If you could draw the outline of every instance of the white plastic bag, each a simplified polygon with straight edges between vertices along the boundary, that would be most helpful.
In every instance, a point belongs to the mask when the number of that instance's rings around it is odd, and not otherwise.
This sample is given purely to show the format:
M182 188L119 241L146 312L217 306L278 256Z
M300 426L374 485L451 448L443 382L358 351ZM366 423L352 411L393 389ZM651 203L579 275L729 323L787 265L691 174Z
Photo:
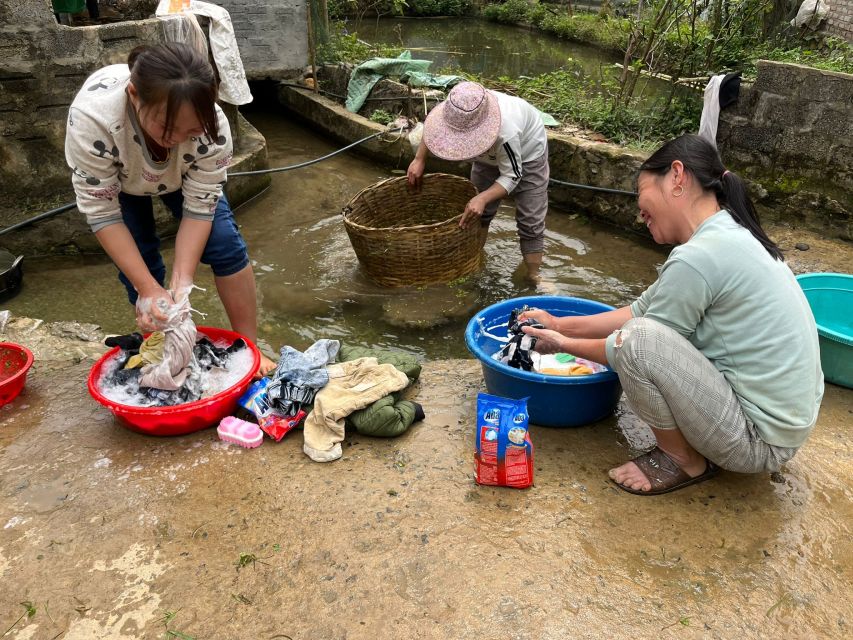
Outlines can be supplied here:
M825 18L829 11L829 5L823 0L804 0L795 17L790 24L795 27L806 27L816 28Z

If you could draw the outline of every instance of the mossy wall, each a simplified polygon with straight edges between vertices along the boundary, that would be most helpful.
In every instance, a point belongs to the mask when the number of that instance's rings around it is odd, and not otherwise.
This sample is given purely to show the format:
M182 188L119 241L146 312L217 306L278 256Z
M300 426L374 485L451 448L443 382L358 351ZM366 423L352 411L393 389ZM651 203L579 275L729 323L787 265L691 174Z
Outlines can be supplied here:
M853 240L853 75L819 70L794 64L760 61L757 66L756 81L742 85L738 102L721 113L717 141L726 164L764 188L759 201L769 217L848 240Z

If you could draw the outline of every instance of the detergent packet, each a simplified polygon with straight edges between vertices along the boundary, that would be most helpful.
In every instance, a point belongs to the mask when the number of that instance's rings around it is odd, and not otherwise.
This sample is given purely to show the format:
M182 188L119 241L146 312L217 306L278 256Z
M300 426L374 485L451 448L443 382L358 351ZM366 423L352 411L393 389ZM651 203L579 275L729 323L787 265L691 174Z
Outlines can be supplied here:
M266 389L270 381L268 377L263 377L251 384L238 401L236 416L244 420L257 423L260 417L267 415L270 411L270 407L266 395Z
M525 488L531 486L534 480L534 459L533 448L528 429L527 399L514 400L484 393L479 393L477 401L477 422L475 464L475 479L478 484Z
M294 416L283 416L278 414L274 411L264 416L258 418L258 424L263 431L278 443L288 432L301 425L307 414L305 411L300 409Z

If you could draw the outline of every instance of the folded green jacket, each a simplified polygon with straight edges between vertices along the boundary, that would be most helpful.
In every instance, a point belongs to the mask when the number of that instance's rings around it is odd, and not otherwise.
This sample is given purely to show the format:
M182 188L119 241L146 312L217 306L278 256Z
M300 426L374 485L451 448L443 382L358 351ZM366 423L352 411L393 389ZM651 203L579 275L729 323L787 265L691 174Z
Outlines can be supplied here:
M403 433L418 419L424 418L422 411L417 403L400 399L401 392L387 395L366 408L356 411L346 418L346 426L361 434L376 437L394 437ZM338 360L342 362L365 357L375 357L380 364L389 363L407 375L411 384L420 376L421 366L416 357L411 354L342 345L338 354Z

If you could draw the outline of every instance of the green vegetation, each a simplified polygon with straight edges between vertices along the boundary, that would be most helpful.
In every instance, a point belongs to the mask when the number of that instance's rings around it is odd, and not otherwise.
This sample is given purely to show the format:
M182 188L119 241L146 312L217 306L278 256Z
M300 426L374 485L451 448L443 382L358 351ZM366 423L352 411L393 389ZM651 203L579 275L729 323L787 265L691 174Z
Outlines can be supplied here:
M788 25L774 0L712 0L708 3L698 3L691 0L650 0L639 10L636 0L623 5L623 17L614 17L607 3L600 13L572 13L570 9L523 0L508 0L499 4L489 4L481 11L484 18L502 23L527 24L560 37L591 44L629 54L630 62L641 62L644 69L679 77L701 76L726 70L742 70L747 74L754 73L755 60L762 59L797 63L833 71L853 73L853 46L838 38L820 36L809 32L794 32ZM699 14L710 7L706 20ZM648 47L648 56L642 55Z
M372 112L369 119L374 122L384 125L388 125L394 120L396 116L386 111L381 109L377 109Z
M571 122L600 133L615 143L641 149L653 149L663 141L697 128L702 106L698 99L689 95L671 95L653 104L635 102L615 108L613 103L619 87L613 70L607 74L598 93L590 90L589 81L584 79L579 70L564 69L531 78L500 78L496 81L479 79L483 84L500 91L519 96L563 122Z
M468 12L471 6L469 0L407 0L408 7L405 11L406 15L422 17L439 16L461 16Z
M473 78L494 89L520 96L560 120L596 131L616 143L646 150L686 131L697 131L701 112L701 94L684 85L702 85L710 74L739 70L747 77L754 76L757 59L791 62L834 71L853 73L853 46L840 39L793 31L788 27L785 0L644 0L641 5L634 0L619 5L620 16L614 15L612 4L606 1L600 13L573 13L570 5L545 4L531 0L508 0L498 4L487 4L481 11L485 18L504 23L528 25L563 38L584 42L622 54L622 64L601 68L596 77L585 77L580 66L569 59L559 70L531 78ZM470 0L337 0L338 10L357 16L356 27L368 9L379 15L406 13L410 15L459 15L469 7ZM373 57L396 57L404 48L364 43L339 22L317 56L321 61L358 63ZM657 101L644 96L642 77L652 75L670 83ZM370 118L384 124L392 114L376 110Z
M383 44L374 45L359 39L357 33L348 31L344 23L338 22L331 26L328 42L318 47L317 56L317 63L348 63L357 64L374 57L396 57L403 51L403 47L395 47Z

